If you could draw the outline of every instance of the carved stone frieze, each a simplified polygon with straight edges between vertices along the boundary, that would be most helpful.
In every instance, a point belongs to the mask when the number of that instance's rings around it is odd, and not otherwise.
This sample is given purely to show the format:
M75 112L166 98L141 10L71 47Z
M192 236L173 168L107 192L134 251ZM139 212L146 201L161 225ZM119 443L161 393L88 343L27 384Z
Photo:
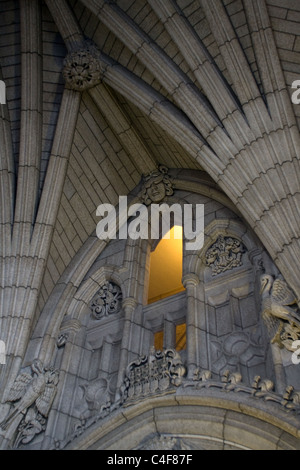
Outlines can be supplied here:
M273 381L267 378L263 380L259 375L255 376L250 386L244 383L243 382L241 372L233 372L226 370L220 379L214 379L211 371L207 370L195 369L194 374L193 381L186 381L183 385L184 388L192 387L198 390L214 388L228 393L229 392L241 393L267 401L275 403L287 410L296 412L297 416L300 412L300 391L295 390L293 386L287 386L283 394L279 394L274 391L274 385Z
M149 174L144 177L143 188L142 187L141 197L142 203L146 205L150 205L152 203L159 203L164 200L165 197L173 195L174 187L170 177L168 174L168 169L164 166L161 165L155 170Z
M119 286L112 282L107 281L102 285L93 298L90 304L91 311L94 318L98 320L109 315L118 313L122 307L122 294L121 289Z
M221 377L214 378L213 372L196 367L192 380L188 378L185 368L178 353L173 350L167 350L163 352L157 351L151 351L149 356L144 356L129 364L123 385L121 398L115 402L110 404L103 401L98 412L86 419L82 418L75 426L73 433L66 437L64 441L54 441L54 448L62 449L76 438L81 435L92 425L98 421L108 417L111 413L116 412L123 406L133 406L143 400L151 397L164 395L171 392L177 393L182 397L185 393L189 395L189 387L194 398L197 393L202 396L210 396L210 390L230 394L232 399L235 395L238 402L240 394L252 399L265 401L288 413L294 413L296 417L300 415L300 392L295 390L293 386L287 386L284 392L280 394L275 391L273 381L267 378L263 379L257 374L250 385L243 382L242 374L237 371L233 372L226 370ZM191 448L185 442L175 436L151 436L139 443L138 449L147 450L174 450ZM92 392L92 405L94 409L95 396ZM169 371L169 384L167 379ZM153 375L152 368L156 371ZM93 392L97 390L94 386Z
M148 356L143 356L133 362L127 367L126 376L122 388L122 402L133 402L148 396L164 393L168 391L174 391L174 387L181 385L186 369L182 362L180 354L172 349L161 351L156 351L152 348Z
M244 246L240 241L235 238L231 237L225 237L222 235L220 235L214 244L210 246L206 253L206 264L211 267L212 275L214 276L242 265L242 256L246 250Z
M82 92L99 84L101 80L101 66L98 58L99 52L93 44L87 44L86 48L78 50L67 55L64 62L63 76L67 87L74 90Z
M300 339L300 317L299 306L296 297L285 281L280 277L275 278L271 275L265 274L261 276L261 281L262 313L262 317L267 328L270 338L272 344L276 343L281 348L285 348L290 351L294 351L293 342Z

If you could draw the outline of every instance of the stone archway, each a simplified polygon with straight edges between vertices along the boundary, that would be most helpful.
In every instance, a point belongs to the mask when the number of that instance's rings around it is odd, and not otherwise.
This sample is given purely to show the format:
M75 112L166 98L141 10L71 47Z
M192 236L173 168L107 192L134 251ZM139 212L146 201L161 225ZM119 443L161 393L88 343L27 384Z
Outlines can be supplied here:
M149 399L130 407L115 412L112 416L94 424L91 428L75 439L66 446L66 450L131 450L135 449L150 450L259 450L299 450L300 446L298 437L299 431L295 420L292 425L293 417L289 423L281 421L282 412L268 404L255 403L250 399L238 401L231 394L230 398L221 393L210 392L203 396L190 395L186 393Z

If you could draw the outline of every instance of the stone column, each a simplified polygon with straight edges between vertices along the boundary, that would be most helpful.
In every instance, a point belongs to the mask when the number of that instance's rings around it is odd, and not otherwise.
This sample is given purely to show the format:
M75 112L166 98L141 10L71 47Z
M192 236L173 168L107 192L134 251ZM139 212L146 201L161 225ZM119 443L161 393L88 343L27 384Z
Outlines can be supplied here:
M163 345L164 349L170 349L175 348L176 336L176 326L171 320L167 319L165 319L164 324L164 336Z
M128 364L128 360L130 347L131 343L131 338L132 322L133 324L135 310L137 305L135 299L130 297L123 300L123 304L124 314L124 323L120 354L120 359L118 376L117 385L117 394L118 396L119 389L124 379L125 371Z
M186 289L187 303L187 315L186 319L187 329L187 360L188 378L192 378L194 371L197 366L197 348L198 350L197 341L197 318L196 320L197 312L197 287L199 283L199 279L197 275L193 274L188 274L183 277L183 284Z

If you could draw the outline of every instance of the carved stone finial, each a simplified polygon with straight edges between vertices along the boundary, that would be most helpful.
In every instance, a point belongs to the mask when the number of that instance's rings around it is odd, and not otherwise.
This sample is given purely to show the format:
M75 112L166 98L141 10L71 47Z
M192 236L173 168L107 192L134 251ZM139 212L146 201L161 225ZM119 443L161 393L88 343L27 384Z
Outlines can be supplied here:
M243 244L238 240L232 237L225 237L222 235L220 235L214 244L207 250L206 255L206 264L211 267L212 271L212 275L214 276L242 265L242 255L246 250Z
M98 320L109 315L117 313L121 310L122 306L122 295L121 288L113 282L106 281L100 288L96 294L93 298L90 305L92 312L92 316Z
M141 194L141 199L144 205L149 205L152 203L158 203L162 201L166 196L172 196L174 191L172 182L168 173L168 169L164 166L160 165L157 169L153 171L149 174L144 177L144 181L143 188Z
M88 44L86 48L78 50L67 55L64 62L63 76L67 87L76 91L82 92L99 84L101 80L101 65L98 56L99 52L97 51L96 46Z

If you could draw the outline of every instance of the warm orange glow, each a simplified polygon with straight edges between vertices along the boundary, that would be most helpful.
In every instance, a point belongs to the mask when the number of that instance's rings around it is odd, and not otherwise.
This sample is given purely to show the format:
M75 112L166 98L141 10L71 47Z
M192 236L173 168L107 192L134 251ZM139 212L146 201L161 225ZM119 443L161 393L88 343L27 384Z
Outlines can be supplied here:
M175 348L177 351L181 351L186 349L186 325L185 323L176 326L176 343Z
M155 350L163 350L163 337L164 339L163 331L160 331L154 334L154 346Z
M186 323L176 325L175 348L177 351L181 351L186 349ZM154 344L155 350L163 350L164 344L164 330L163 332L162 330L155 333L154 334Z
M182 280L182 227L176 226L169 231L159 243L154 252L151 253L150 264L150 272L148 296L148 303L154 302L163 298L168 297L184 290L181 280Z

